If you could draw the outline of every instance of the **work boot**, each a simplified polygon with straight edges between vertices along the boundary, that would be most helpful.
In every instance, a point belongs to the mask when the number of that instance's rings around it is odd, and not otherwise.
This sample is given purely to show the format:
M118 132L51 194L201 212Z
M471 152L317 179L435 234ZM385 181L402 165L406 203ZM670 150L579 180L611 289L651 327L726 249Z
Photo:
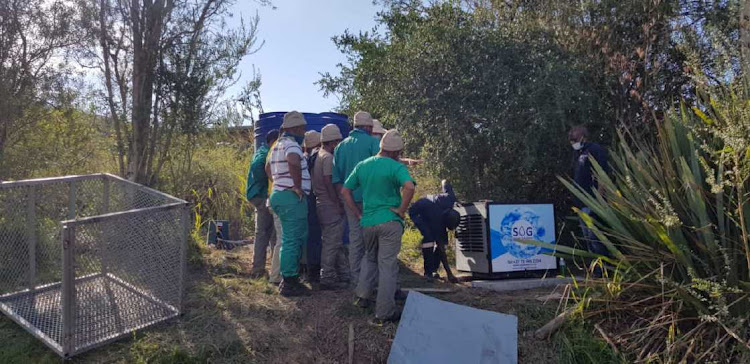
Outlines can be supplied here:
M371 307L372 305L372 301L368 299L364 298L357 297L354 302L354 305L357 307L365 309Z
M250 276L251 279L261 279L265 277L268 277L268 274L265 269L262 269L256 270L255 269L251 271Z
M394 297L396 301L404 301L407 299L408 293L400 289L397 289L395 293Z
M368 322L370 323L370 324L374 326L381 327L388 323L395 323L399 321L401 317L401 314L402 313L398 312L393 315L385 318L380 318L376 317Z
M307 296L311 294L308 288L301 284L298 277L283 277L282 281L279 287L279 294L284 297Z
M309 265L307 273L307 281L311 286L313 290L321 290L320 278L320 274L321 270L320 265Z

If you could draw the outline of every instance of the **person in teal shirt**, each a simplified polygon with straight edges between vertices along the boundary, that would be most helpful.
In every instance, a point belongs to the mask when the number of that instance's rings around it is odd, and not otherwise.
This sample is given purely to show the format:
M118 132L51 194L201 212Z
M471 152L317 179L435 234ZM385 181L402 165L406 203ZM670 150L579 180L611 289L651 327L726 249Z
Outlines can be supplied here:
M266 160L269 150L269 146L275 142L279 134L277 130L273 130L268 132L265 139L266 144L258 146L250 165L248 172L246 190L246 198L254 207L256 211L255 239L253 261L251 272L251 277L258 278L268 275L265 268L267 252L269 247L273 250L276 239L276 233L272 216L267 206L268 190L268 177L265 171L265 166Z
M356 306L368 307L377 282L377 292L375 312L375 323L380 324L387 321L397 321L400 317L395 301L398 277L398 259L404 228L403 223L404 215L415 192L415 184L406 167L399 158L404 146L402 138L397 130L391 130L384 135L380 144L380 151L377 156L369 158L358 164L346 181L341 191L347 207L355 212L357 218L361 220L364 235L365 255L355 293L357 297ZM363 199L362 210L357 206L353 197L353 191L361 188Z
M335 148L332 175L332 182L340 189L355 168L358 163L377 154L380 148L379 140L372 136L373 124L372 116L368 112L360 111L354 115L354 130ZM358 280L361 262L364 256L363 233L359 221L354 211L345 206L345 210L349 231L349 260L351 276L350 280L354 285ZM355 189L352 193L356 208L361 210L362 193L359 189Z

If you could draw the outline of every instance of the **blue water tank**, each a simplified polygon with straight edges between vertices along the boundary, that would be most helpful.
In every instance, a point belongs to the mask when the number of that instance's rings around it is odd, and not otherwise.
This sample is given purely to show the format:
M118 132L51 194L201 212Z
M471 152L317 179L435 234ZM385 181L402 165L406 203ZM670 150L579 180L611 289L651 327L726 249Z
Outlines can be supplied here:
M347 137L350 131L350 127L347 115L336 113L327 112L323 113L303 113L307 123L307 130L314 130L320 132L323 127L328 124L334 124L338 126L344 138ZM255 123L254 131L255 145L260 145L265 143L265 137L268 132L275 129L280 129L285 112L271 112L259 114L259 120Z

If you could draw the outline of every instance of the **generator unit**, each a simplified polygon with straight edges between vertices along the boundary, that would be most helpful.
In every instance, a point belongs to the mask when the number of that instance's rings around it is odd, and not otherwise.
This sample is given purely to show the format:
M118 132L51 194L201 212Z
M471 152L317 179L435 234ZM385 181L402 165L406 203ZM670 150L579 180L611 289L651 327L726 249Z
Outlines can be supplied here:
M546 243L553 247L556 242L554 208L552 204L506 204L484 201L460 205L456 209L460 215L460 222L455 231L455 250L457 270L471 273L476 276L489 276L497 278L512 277L539 276L557 268L557 259L549 253L555 250L548 246L544 247L534 244L525 244L524 240Z
M491 273L489 257L489 238L487 234L487 202L478 202L476 203L464 204L456 208L460 215L460 222L455 231L455 245L456 269L463 272L482 273L487 274Z

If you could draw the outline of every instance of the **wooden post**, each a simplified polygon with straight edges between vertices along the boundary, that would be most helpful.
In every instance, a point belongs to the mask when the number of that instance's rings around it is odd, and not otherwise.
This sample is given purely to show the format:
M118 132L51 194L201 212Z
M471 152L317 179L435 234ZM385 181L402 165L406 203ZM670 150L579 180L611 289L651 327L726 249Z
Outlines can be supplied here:
M27 238L29 259L28 286L31 291L34 291L36 284L36 274L37 270L36 263L36 249L37 241L36 214L35 210L36 202L36 187L30 186L27 190L27 214L26 218L27 226Z
M76 305L75 294L75 272L74 261L75 233L75 225L65 226L65 224L62 228L63 272L61 305L62 303L62 317L63 335L62 342L63 356L67 358L73 355L74 345L75 319L75 309Z

